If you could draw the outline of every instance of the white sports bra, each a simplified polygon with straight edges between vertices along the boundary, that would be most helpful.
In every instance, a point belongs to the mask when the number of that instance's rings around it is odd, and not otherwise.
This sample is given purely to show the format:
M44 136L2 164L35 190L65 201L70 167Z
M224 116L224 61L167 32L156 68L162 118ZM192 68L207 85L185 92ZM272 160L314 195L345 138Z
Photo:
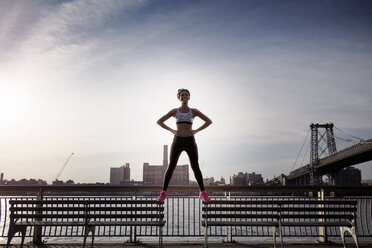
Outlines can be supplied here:
M193 120L192 111L190 107L189 110L187 113L182 113L178 107L176 115L176 123L187 123L192 124L193 122Z

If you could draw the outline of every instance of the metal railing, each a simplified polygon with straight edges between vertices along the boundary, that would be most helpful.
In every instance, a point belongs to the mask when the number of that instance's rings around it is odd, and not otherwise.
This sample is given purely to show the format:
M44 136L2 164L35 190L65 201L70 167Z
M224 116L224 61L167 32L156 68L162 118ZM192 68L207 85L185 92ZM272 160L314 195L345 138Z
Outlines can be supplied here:
M286 199L307 199L316 197L329 198L335 197L353 199L358 201L357 212L357 227L358 237L372 239L372 187L305 186L301 187L287 186L250 186L246 187L228 186L207 186L206 190L211 193L212 199L261 200L270 200L274 201ZM31 199L78 200L104 200L108 199L119 200L144 198L149 199L156 199L160 186L83 186L0 186L0 237L6 237L9 224L9 199ZM163 230L164 237L203 237L204 231L201 225L202 207L201 201L197 196L198 188L194 186L173 186L168 189L169 196L164 203L166 224ZM211 227L209 236L224 237L229 241L229 237L272 237L272 229L268 227L238 227L229 228L221 227ZM148 227L138 227L132 230L128 227L102 227L97 228L95 237L108 237L112 238L126 236L131 240L135 240L139 237L149 237L158 235L156 228ZM282 230L285 238L310 237L319 237L323 238L340 236L338 228L326 227L326 237L324 237L324 232L319 232L319 228L313 227L287 227ZM84 236L83 227L44 227L41 234L43 238L63 238L63 237L80 239ZM27 231L27 237L33 237L35 228L29 227Z

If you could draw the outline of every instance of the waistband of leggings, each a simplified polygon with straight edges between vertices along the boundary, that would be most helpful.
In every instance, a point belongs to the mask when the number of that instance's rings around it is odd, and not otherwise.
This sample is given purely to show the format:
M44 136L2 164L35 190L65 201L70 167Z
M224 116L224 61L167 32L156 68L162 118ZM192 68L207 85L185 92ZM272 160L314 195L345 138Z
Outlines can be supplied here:
M186 140L184 141L189 140L194 140L195 139L194 135L192 136L183 137L181 136L174 136L174 139L181 140Z

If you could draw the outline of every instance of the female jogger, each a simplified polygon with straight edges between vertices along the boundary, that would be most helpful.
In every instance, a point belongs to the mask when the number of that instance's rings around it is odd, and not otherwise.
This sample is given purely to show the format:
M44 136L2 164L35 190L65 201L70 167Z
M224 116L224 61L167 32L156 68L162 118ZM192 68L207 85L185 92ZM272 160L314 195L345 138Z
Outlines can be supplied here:
M190 99L190 92L186 89L178 89L177 98L182 102L181 107L173 109L158 120L157 124L174 134L174 137L170 153L170 161L164 176L163 188L157 201L164 201L167 195L166 191L177 164L178 158L183 150L187 153L190 160L191 167L193 171L201 192L199 197L204 201L211 201L204 189L202 174L199 167L198 158L198 150L194 135L198 132L209 126L212 122L208 117L195 108L189 108L188 103ZM194 117L200 117L205 123L196 130L191 129ZM177 131L167 126L164 122L171 117L176 117Z

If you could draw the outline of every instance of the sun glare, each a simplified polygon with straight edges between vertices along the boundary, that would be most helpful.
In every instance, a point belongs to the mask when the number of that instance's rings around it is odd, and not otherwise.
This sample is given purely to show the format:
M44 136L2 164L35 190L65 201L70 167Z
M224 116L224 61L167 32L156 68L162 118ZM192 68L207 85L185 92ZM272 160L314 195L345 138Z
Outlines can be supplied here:
M21 118L26 109L26 103L25 94L21 88L7 84L0 84L0 126L4 127L12 124Z

